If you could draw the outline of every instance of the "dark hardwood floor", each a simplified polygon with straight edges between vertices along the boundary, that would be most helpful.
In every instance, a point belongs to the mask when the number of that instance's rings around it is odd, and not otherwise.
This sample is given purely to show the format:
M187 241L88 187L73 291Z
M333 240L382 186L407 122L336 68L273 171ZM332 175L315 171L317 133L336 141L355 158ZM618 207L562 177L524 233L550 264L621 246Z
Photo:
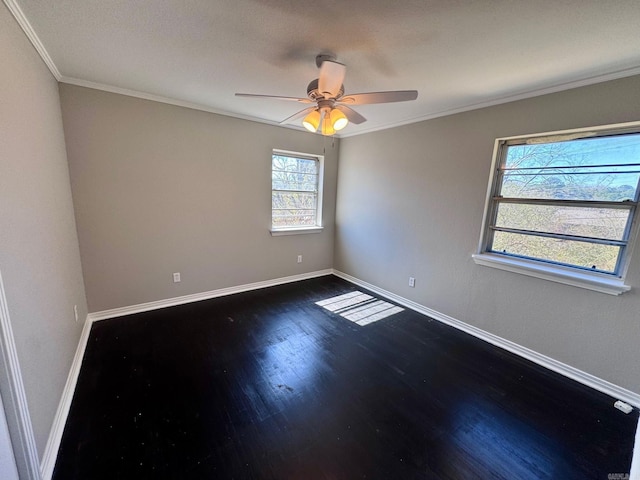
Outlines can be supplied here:
M94 323L54 471L54 479L412 479L607 479L609 473L629 473L638 412L627 415L615 409L609 397L408 309L363 328L314 304L319 300L362 289L331 275L315 279Z

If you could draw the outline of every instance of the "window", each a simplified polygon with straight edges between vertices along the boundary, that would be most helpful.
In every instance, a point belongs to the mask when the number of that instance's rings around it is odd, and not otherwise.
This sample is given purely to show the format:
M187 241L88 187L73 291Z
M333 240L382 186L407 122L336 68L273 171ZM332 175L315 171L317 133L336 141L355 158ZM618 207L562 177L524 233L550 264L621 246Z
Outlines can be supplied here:
M322 202L321 193L322 189L323 157L274 150L272 156L272 234L311 233L321 231L321 206Z
M635 219L639 193L640 165L640 123L616 126L496 140L494 165L485 212L484 229L478 254L473 257L478 263L616 294L630 289L623 282L630 253L630 243L638 223Z

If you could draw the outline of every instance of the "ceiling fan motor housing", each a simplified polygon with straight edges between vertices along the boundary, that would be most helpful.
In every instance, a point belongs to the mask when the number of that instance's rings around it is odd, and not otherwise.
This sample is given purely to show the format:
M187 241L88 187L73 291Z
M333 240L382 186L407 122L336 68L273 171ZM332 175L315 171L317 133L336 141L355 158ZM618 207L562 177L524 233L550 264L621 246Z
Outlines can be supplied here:
M324 99L324 96L320 92L318 87L319 85L319 79L315 79L310 82L307 88L307 95L311 100L316 101ZM344 85L341 85L338 95L336 95L335 99L341 98L344 94Z
M236 96L275 99L293 101L304 104L316 104L307 107L279 123L286 124L304 117L303 124L309 131L315 132L322 125L322 135L332 135L345 126L350 122L359 125L367 119L351 108L352 105L361 105L408 101L416 99L419 93L415 90L410 90L351 94L345 98L345 89L342 83L345 77L346 69L345 65L336 61L334 55L328 54L321 54L316 57L316 65L320 69L319 78L312 80L307 87L307 93L308 99L304 98L251 94L236 93Z

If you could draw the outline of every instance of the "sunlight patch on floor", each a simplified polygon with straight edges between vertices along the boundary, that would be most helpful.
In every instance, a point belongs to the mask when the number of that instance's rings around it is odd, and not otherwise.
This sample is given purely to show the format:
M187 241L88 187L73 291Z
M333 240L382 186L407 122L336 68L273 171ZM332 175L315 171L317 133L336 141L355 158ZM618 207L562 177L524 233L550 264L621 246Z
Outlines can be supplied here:
M339 314L343 317L361 326L363 326L381 320L404 310L403 308L389 303L358 291L348 293L316 302L316 304L332 312Z

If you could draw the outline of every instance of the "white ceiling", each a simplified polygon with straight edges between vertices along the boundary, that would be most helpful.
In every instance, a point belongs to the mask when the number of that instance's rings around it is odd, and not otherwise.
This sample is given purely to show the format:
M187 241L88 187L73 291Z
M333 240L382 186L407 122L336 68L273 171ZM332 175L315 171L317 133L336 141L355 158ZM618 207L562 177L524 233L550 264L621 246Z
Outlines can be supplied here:
M636 0L321 0L307 2L286 0L4 0L18 18L23 11L22 23L60 81L138 95L239 117L277 123L301 108L294 102L237 98L235 92L305 97L307 83L317 77L315 54L329 51L347 66L346 93L407 89L419 90L418 101L356 107L369 121L359 126L351 124L342 132L342 137L515 99L640 73L640 2Z

